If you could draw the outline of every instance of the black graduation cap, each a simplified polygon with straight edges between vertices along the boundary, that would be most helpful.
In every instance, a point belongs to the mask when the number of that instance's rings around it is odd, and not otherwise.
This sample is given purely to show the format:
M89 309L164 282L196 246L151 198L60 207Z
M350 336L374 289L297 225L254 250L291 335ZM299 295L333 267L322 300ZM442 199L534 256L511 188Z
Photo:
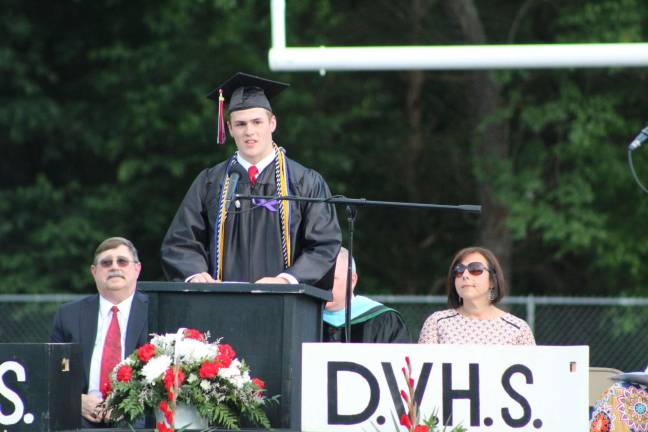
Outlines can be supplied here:
M272 112L270 100L290 85L289 84L281 82L266 79L256 76L240 72L238 72L207 95L208 98L218 101L219 105L218 132L218 143L222 144L225 140L224 113L224 102L227 101L229 113L239 110L254 108L264 108Z

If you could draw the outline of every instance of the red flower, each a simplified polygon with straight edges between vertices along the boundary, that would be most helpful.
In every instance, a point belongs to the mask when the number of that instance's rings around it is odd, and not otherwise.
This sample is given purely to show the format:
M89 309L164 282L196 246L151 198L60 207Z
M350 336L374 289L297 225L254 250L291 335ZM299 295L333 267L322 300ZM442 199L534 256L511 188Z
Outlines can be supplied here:
M401 396L404 400L405 402L409 402L409 399L407 393L403 390L400 391Z
M218 356L224 358L229 358L231 362L231 360L236 356L236 354L232 347L228 344L221 344L220 343L219 348Z
M133 371L131 367L126 365L122 365L118 370L116 376L117 381L122 382L127 382L131 381L132 377Z
M203 342L204 338L203 334L199 331L195 329L186 329L184 334L184 338L197 340Z
M101 389L100 390L102 394L103 399L106 399L107 396L110 392L112 388L111 389L111 384L110 380L107 380L103 385Z
M174 432L174 430L172 427L168 427L163 423L165 422L158 422L157 425L157 431L160 432Z
M165 389L170 392L174 385L174 373L173 368L168 368L165 373L164 381ZM178 386L182 385L185 378L183 371L180 369L178 369L177 378Z
M215 358L214 362L220 366L220 367L225 368L229 368L232 362L232 358L228 357L218 354Z
M261 379L254 377L256 378L252 378L251 380L259 389L263 389L265 387L265 383Z
M404 426L409 430L412 426L411 422L408 415L406 413L402 415L400 419L400 424Z
M425 425L418 425L414 428L413 432L429 432L429 427Z
M218 373L220 367L219 363L206 361L201 364L199 371L199 376L202 378L210 379L215 377Z
M229 368L236 354L232 347L228 344L220 344L218 354L215 358L215 360L221 367L225 368Z
M161 401L159 407L160 409L163 413L165 417L167 424L171 425L173 422L174 414L172 410L170 408L167 401Z
M262 390L264 389L265 385L264 381L263 381L260 379L255 377L250 380L259 388L259 392L258 390L257 395L259 397L261 397L263 393Z
M142 346L137 350L137 354L140 361L144 362L148 362L149 360L155 356L155 346L149 343Z

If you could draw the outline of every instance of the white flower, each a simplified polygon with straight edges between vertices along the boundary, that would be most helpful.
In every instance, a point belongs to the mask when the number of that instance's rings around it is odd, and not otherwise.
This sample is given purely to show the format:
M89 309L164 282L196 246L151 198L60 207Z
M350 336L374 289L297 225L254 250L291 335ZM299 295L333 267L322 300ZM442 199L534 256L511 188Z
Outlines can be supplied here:
M240 376L234 376L230 378L230 382L234 384L237 388L242 388L245 382L245 381L242 376L238 375Z
M245 371L241 376L241 378L243 381L244 382L250 382L251 380L251 378L249 374L249 371Z
M162 356L152 358L147 364L142 367L142 373L146 379L147 383L152 383L157 379L164 374L171 364L171 358L166 355L160 355Z
M194 339L184 339L177 343L176 342L175 354L186 362L197 363L205 359L212 358L216 355L216 350L214 346L205 343Z
M151 343L159 347L160 346L171 343L175 340L169 338L169 334L165 334L167 335L154 335L152 339L151 338Z
M234 383L238 388L242 388L245 384L251 381L251 379L248 372L246 371L240 375L236 377L232 378Z
M151 343L157 347L159 351L165 354L172 354L176 338L176 334L170 333L163 335L156 335L152 338Z
M194 373L190 373L189 377L187 378L187 382L190 383L191 383L195 382L198 378L198 376Z
M241 364L238 359L234 359L228 368L221 368L217 374L221 377L227 379L235 383L239 388L241 384L234 380L239 380L240 382L241 374L240 368Z
M203 390L208 391L211 387L211 383L207 380L201 380L200 385L200 386Z

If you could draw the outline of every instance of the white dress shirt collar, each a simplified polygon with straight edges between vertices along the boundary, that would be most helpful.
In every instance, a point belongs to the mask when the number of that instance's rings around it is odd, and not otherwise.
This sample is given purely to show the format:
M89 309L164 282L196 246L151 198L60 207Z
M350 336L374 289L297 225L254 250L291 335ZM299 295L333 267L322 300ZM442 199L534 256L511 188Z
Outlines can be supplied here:
M274 161L275 157L274 151L257 163L256 164L252 164L246 160L241 156L239 152L236 153L236 157L239 164L247 171L251 165L256 165L259 174L269 165Z

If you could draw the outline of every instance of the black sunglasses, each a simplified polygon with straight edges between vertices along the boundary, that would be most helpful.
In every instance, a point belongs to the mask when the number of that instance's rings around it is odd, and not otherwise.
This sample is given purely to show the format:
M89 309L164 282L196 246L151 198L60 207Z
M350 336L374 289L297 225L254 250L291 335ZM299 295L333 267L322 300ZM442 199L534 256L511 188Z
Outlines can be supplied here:
M113 264L113 262L116 262L117 266L121 268L124 268L128 266L131 262L135 262L123 257L119 257L114 260L111 258L106 258L99 261L99 265L103 268L106 269L110 268Z
M491 270L486 267L483 263L479 262L472 262L467 265L460 263L454 267L453 271L455 278L460 278L463 274L466 268L470 274L474 276L479 276L485 271L490 272Z

